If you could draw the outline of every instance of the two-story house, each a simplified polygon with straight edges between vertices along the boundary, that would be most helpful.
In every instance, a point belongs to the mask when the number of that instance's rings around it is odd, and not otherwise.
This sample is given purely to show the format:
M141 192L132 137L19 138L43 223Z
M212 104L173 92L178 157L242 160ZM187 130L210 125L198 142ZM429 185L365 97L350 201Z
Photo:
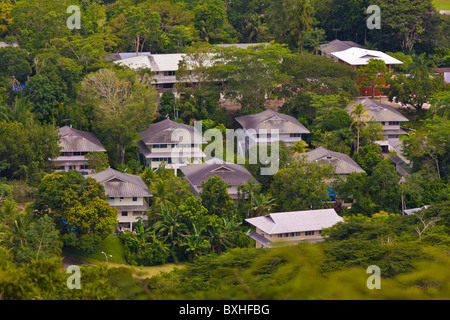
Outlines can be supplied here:
M322 229L330 227L344 220L332 209L321 209L317 210L313 210L273 213L267 215L245 219L245 221L255 228L254 232L247 232L248 236L255 240L255 244L256 248L271 248L279 246L298 244L300 242L319 242L324 240L321 234Z
M59 143L61 147L61 155L54 159L52 159L53 163L57 168L57 171L62 170L66 171L71 170L75 170L79 171L83 174L89 174L93 169L89 167L89 163L85 156L91 152L107 152L99 140L94 134L72 128L73 127L65 126L59 129L60 138Z
M238 199L238 186L246 184L252 176L248 170L242 165L230 163L214 158L200 164L193 164L182 167L180 169L191 187L190 190L196 196L198 196L202 189L202 183L207 181L210 178L216 176L230 185L227 189L228 194L234 199Z
M384 140L376 141L382 148L384 153L385 152L395 151L401 155L401 146L400 135L408 135L405 131L401 129L401 124L409 121L406 117L401 114L397 109L387 104L384 104L378 101L367 98L363 99L360 99L353 103L348 104L346 107L347 112L351 113L355 104L363 104L366 110L365 112L368 116L367 120L373 120L382 125L383 129Z
M132 69L147 68L154 72L152 83L160 95L165 91L170 91L175 93L174 85L175 85L177 81L175 73L178 69L179 62L182 61L185 54L179 53L173 53L171 54L150 54L131 57L119 60L113 62L115 63L127 66Z
M188 164L192 164L201 163L205 155L202 151L202 144L205 144L206 142L200 132L193 126L178 123L169 119L166 119L153 124L146 130L138 134L143 139L136 142L140 150L141 159L145 166L156 169L163 164L167 168L176 170Z
M132 230L133 223L137 222L137 218L140 217L144 220L148 219L145 213L149 208L147 200L152 195L140 176L123 173L110 168L107 169L97 173L88 175L104 186L106 195L108 196L107 201L111 206L116 208L119 212L118 217L118 230Z
M245 155L245 153L251 145L259 143L271 143L276 140L283 141L288 146L292 146L297 141L302 140L302 135L310 132L305 126L292 116L280 113L268 109L259 113L255 114L238 117L234 119L243 127L243 132L237 132L240 146L239 150Z

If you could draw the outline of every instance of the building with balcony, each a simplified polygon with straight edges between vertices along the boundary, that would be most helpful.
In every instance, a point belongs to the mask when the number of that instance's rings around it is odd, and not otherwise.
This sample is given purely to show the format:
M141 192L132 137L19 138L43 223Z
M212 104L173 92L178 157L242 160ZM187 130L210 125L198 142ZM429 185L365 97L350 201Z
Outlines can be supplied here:
M91 152L106 152L106 150L98 139L94 134L72 128L73 127L65 126L59 129L60 136L59 145L62 147L60 156L52 160L54 165L57 167L57 171L62 170L66 171L71 170L76 170L85 175L91 173L92 169L89 165L86 155Z
M322 230L343 221L343 218L338 215L334 209L321 209L319 210L313 210L273 213L263 216L245 219L245 221L255 228L254 232L247 232L248 236L255 240L255 244L256 248L270 248L288 245L294 245L303 242L319 242L324 240L321 234Z
M400 135L408 135L405 131L401 129L401 124L409 121L406 117L401 114L397 109L391 106L372 99L364 98L366 99L359 99L355 102L347 105L346 109L348 113L352 113L353 107L357 104L363 104L366 110L368 117L365 121L373 120L382 125L383 129L384 140L376 141L382 148L384 153L385 152L395 151L401 154L401 146Z
M146 166L155 169L164 164L165 168L175 169L175 173L182 166L193 164L201 163L205 155L202 151L202 144L206 143L200 132L196 130L193 126L178 123L169 119L166 119L153 124L145 131L138 133L142 140L135 142L139 148L139 153L141 161Z
M268 109L257 114L236 117L235 120L241 125L243 129L241 132L237 131L239 145L240 155L244 156L249 147L255 144L262 143L267 143L269 144L276 140L282 140L288 147L293 145L297 141L302 140L302 135L310 132L307 128L296 119L294 117Z
M139 176L123 173L110 168L97 173L88 175L104 186L107 197L107 201L111 206L116 208L119 212L117 217L118 221L117 229L122 231L129 230L131 231L134 223L138 221L138 216L145 220L148 218L145 213L149 208L147 199L152 196L149 190L143 181Z

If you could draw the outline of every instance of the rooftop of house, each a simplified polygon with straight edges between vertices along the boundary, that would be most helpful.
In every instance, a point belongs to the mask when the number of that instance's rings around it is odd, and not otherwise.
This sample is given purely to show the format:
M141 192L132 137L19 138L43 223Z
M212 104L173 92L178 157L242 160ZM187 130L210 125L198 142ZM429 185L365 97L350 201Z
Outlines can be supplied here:
M344 62L354 66L361 65L367 65L370 59L378 59L383 60L386 65L403 64L400 60L394 58L380 51L365 49L356 47L352 47L345 50L333 52L329 53L333 56Z
M206 142L199 131L194 128L196 127L183 124L179 123L175 121L169 119L165 119L159 122L151 124L149 128L142 132L138 133L142 140L144 144L148 145L151 144L166 144L189 143L189 144L196 143L202 144Z
M246 130L254 129L257 133L261 130L267 130L267 133L269 133L273 130L278 130L279 133L310 133L310 131L294 117L284 114L276 112L269 109L256 114L237 117L234 119Z
M137 52L139 53L133 52L117 52L115 53L110 53L105 55L105 59L108 60L121 60L135 57L142 56L147 56L152 54L149 52Z
M310 231L321 230L330 227L339 222L343 221L343 217L338 216L334 209L320 209L318 210L311 210L287 212L273 213L263 216L245 219L247 222L268 234L275 234Z
M346 154L333 151L327 149L323 147L319 147L315 149L298 155L301 156L305 156L305 159L310 162L317 161L317 162L330 163L334 165L336 174L341 175L348 175L354 172L359 173L365 172L357 163Z
M355 102L351 103L346 106L346 110L350 113L352 110L353 106L359 104L363 104L367 109L366 113L369 115L369 119L373 119L378 122L389 121L396 121L403 122L410 121L406 117L401 114L397 109L389 105L381 103L381 102L367 98L363 99L359 99Z
M61 136L59 143L62 148L61 152L105 152L105 149L99 140L94 134L87 132L79 130L73 128L68 126L64 126L59 129L59 132Z
M99 172L86 176L93 178L104 186L106 194L110 197L148 197L152 196L149 190L144 182L140 176L120 172L111 168L109 168Z
M157 54L143 55L131 57L116 61L114 63L122 64L127 66L133 69L144 68L148 68L154 72L165 71L174 71L178 70L179 61L180 62L186 54L178 53L173 53L171 54Z
M237 164L229 163L216 158L214 158L200 164L193 164L182 167L180 169L189 183L194 186L200 186L204 182L205 182L211 177L217 176L231 186L245 185L252 176L248 170L244 166Z
M362 48L362 46L352 41L343 41L336 39L332 41L321 45L320 46L319 48L321 52L328 54L335 52L341 51L354 47Z

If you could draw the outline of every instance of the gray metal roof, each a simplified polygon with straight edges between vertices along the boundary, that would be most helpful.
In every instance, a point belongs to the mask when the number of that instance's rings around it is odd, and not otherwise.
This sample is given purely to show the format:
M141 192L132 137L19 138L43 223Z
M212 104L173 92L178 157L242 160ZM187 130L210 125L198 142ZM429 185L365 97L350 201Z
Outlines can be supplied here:
M343 221L343 217L338 216L334 209L321 209L317 210L298 211L288 212L272 213L265 216L250 218L244 220L268 234L274 234L309 231L320 230L330 227L339 222Z
M381 103L381 102L367 98L363 99L360 99L355 102L348 104L346 107L347 112L351 113L353 106L362 103L368 110L365 112L369 115L369 119L372 119L378 122L387 121L396 121L403 122L410 121L406 117L401 114L397 109L389 105Z
M354 172L359 173L365 172L357 163L346 154L333 151L327 149L323 147L319 147L315 149L304 153L298 156L304 155L307 161L312 162L314 161L326 163L330 163L334 165L336 174L348 175Z
M193 164L181 167L180 168L188 182L193 186L200 186L203 181L207 181L211 177L217 176L231 186L245 185L252 176L244 166L225 162L215 158L210 160L207 162L199 164Z
M272 130L277 129L281 133L307 133L311 132L298 121L298 120L291 116L273 111L269 109L264 111L257 114L243 116L235 118L238 123L246 130L253 129L257 131L262 130L267 130L268 134Z
M362 46L357 43L350 41L343 41L336 39L332 41L325 44L320 45L320 51L329 54L333 52L336 52L345 50L353 47L362 48Z
M149 190L146 185L140 177L136 175L127 174L113 169L109 168L100 172L88 175L87 177L91 177L103 185L105 189L105 193L110 197L148 197L152 196Z
M187 125L176 122L169 119L166 119L159 122L153 124L145 131L138 133L144 144L165 144L188 143L206 143L201 134L192 126ZM182 141L180 135L178 135L179 139L177 141L175 138L178 133L184 133Z
M60 137L59 143L62 148L61 152L105 152L105 149L99 140L94 134L87 132L75 129L68 126L64 126L59 129Z

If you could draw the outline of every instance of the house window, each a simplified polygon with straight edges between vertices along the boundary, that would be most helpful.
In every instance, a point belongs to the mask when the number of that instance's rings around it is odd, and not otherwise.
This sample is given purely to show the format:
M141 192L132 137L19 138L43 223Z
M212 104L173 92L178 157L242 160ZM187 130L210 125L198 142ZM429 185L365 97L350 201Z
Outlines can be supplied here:
M391 121L390 120L389 125L399 125L399 122L397 121Z
M132 201L136 202L137 201L137 197L133 197L132 200Z
M305 231L305 236L310 236L314 235L314 231Z
M121 215L124 216L128 216L128 212L122 212Z
M292 133L291 132L290 137L301 137L301 134L299 133Z

